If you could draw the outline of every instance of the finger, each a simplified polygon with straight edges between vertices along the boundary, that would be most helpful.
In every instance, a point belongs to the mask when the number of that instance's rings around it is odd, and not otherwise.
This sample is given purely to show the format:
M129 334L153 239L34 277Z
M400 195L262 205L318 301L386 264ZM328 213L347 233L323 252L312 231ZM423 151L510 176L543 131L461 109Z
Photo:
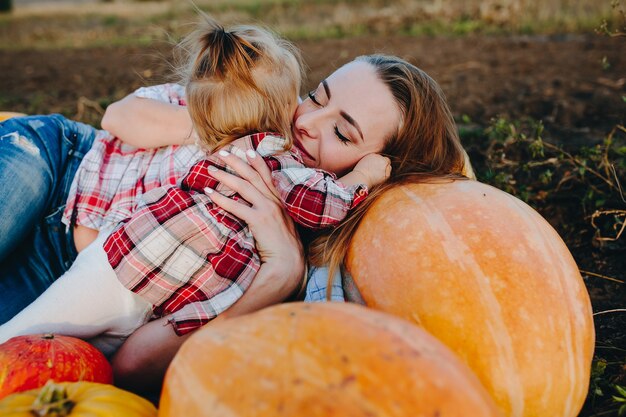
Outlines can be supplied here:
M279 196L278 192L276 189L272 180L271 171L270 169L263 159L258 153L251 149L246 151L246 155L251 167L254 168L269 190L278 198Z
M227 172L223 170L216 169L215 167L209 167L209 174L225 186L239 194L248 202L252 205L260 205L268 199L277 204L277 198L267 189L259 177L258 181L261 182L261 190L249 181L238 176Z
M217 156L242 178L249 182L260 191L265 194L273 194L273 190L267 186L267 184L259 173L257 169L253 168L250 164L233 154L224 150L217 152ZM258 162L262 162L264 166L265 164L262 158L254 158L262 161L255 161L256 163L255 167L260 168Z
M287 230L283 234L288 233L297 237L297 231L292 220L278 204L273 203L261 208L250 206L242 202L234 200L208 187L204 189L207 196L218 206L233 215L247 223L253 235L258 236L259 233L263 233L266 239L274 233L278 233L278 230ZM263 198L263 202L268 201Z
M241 202L237 201L225 196L218 192L208 187L204 189L207 196L209 196L212 202L229 213L242 220L246 222L250 219L253 215L254 210L249 206Z

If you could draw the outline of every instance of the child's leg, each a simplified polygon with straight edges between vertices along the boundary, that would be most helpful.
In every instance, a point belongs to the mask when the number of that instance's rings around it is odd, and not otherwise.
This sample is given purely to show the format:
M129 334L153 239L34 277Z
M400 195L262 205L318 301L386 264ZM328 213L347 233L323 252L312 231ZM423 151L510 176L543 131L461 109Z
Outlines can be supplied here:
M0 344L14 336L38 333L55 333L83 338L91 338L106 333L119 336L121 345L124 336L127 336L138 327L147 321L152 310L151 305L142 298L125 288L119 281L109 263L102 247L103 235L80 253L71 268L29 306L4 325L0 326Z

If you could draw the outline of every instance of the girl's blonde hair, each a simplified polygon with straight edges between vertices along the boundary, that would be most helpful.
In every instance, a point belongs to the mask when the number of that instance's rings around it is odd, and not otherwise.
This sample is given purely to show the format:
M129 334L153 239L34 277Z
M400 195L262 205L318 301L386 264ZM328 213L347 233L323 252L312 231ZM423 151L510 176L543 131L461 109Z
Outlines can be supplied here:
M248 26L236 26L227 30L207 15L201 13L203 19L194 31L179 44L186 63L180 70L181 81L186 87L187 105L195 129L203 145L212 152L240 137L257 132L275 132L288 139L287 148L291 146L291 122L296 107L303 74L300 56L296 48L289 42L260 27Z
M369 55L356 58L355 61L366 62L373 67L378 77L390 90L401 112L401 122L396 131L385 141L381 154L390 158L392 169L390 178L384 183L370 190L368 198L354 209L338 227L314 240L309 247L309 261L314 265L329 265L328 297L332 288L331 281L335 270L342 265L353 235L366 212L379 196L389 189L402 183L433 181L437 179L450 179L463 178L462 173L465 165L464 154L454 120L443 93L437 83L423 71L398 57L381 55Z

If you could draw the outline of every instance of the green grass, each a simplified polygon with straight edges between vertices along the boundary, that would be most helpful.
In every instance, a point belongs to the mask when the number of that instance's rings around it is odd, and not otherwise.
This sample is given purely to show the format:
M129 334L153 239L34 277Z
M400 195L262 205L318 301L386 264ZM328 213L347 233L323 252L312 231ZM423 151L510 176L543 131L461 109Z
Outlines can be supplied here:
M558 0L542 0L513 1L502 7L489 6L490 2L479 0L468 0L464 2L445 0L437 3L415 0L396 2L381 0L346 0L338 2L330 0L307 1L303 0L197 0L197 6L226 24L239 23L262 23L293 40L306 39L339 38L367 35L462 36L478 33L485 34L539 34L589 32L599 27L605 19L611 27L621 24L619 6L613 9L608 1ZM0 15L0 49L7 49L87 47L105 44L114 45L144 45L151 39L157 41L180 38L189 31L190 25L197 19L192 3L176 0L159 2L140 2L100 3L88 8L29 9L17 10L12 14Z

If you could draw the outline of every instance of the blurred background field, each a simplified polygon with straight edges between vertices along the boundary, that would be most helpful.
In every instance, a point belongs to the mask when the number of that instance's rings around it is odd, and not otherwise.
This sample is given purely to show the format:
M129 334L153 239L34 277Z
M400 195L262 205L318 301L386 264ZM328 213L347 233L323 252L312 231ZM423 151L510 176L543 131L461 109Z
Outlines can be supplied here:
M261 22L291 39L307 39L334 38L368 34L385 35L463 35L472 33L491 34L526 34L577 33L591 31L603 20L612 22L619 17L614 11L609 0L553 0L549 1L529 0L440 0L430 1L408 0L391 1L387 0L260 0L198 0L194 4L225 22ZM143 45L154 41L179 37L186 29L187 23L195 17L192 2L187 0L142 1L120 0L109 1L87 0L14 0L14 14L1 20L2 39L1 48L41 47L74 47L118 44ZM33 31L28 22L40 16L46 17Z
M266 25L295 42L301 49L309 71L303 94L331 71L359 54L378 52L396 54L423 68L441 84L458 122L461 135L480 179L518 196L540 211L561 234L577 261L593 300L598 338L589 398L580 416L616 416L623 396L615 387L626 386L626 183L626 3L613 0L435 0L431 1L331 0L196 0L195 5L226 23L254 23ZM56 112L98 126L104 107L141 86L170 80L172 47L191 27L196 17L191 1L13 0L13 11L0 14L0 110L40 113Z

